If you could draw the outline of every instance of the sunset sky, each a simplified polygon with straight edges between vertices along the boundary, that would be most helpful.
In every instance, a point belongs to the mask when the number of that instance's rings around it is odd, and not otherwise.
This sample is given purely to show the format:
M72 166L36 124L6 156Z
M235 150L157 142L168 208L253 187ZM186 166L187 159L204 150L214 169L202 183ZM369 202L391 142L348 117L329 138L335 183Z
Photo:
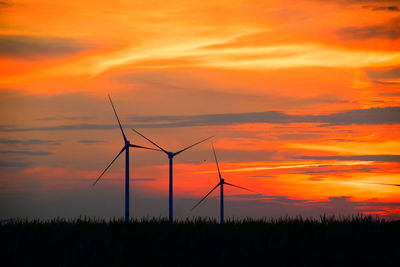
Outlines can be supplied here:
M19 217L37 218L91 216L106 218L123 216L124 167L122 156L95 187L92 183L124 145L107 94L112 97L128 137L134 144L152 146L128 128L133 127L168 150L176 151L211 135L226 181L260 192L256 194L234 188L226 188L226 217L317 216L324 213L342 215L364 213L400 219L400 178L400 1L357 0L217 1L144 1L128 0L12 1L4 0L0 5L0 219ZM191 213L190 208L219 182L209 141L175 157L175 212L178 218L198 216L218 217L218 192ZM131 213L135 218L166 216L168 211L168 158L161 152L131 150Z

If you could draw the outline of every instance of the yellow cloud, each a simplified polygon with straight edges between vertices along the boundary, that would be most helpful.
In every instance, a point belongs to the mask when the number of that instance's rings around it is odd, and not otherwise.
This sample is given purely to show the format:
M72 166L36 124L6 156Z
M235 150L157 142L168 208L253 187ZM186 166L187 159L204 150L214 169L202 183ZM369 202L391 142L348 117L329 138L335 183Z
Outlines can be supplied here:
M289 143L284 145L284 147L291 148L299 149L314 150L334 152L344 154L357 155L361 155L365 154L370 155L386 154L399 155L400 153L400 141L387 141L385 142L379 142L375 143L369 142L352 142L330 143L311 144L295 143Z
M305 168L315 167L328 166L326 165L333 166L344 166L365 165L370 165L374 163L371 161L330 161L328 162L323 164L319 163L310 163L294 164L284 165L270 166L272 165L266 166L261 166L247 167L231 169L223 170L220 172L225 172L229 173L232 172L249 172L256 171L269 170L284 169ZM198 172L199 173L215 173L215 169L214 171L210 171Z

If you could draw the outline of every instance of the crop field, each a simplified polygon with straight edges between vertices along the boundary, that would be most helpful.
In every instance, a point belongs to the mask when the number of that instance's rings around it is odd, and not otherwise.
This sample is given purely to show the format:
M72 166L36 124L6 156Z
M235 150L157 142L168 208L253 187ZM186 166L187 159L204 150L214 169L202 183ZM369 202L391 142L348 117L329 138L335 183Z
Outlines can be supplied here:
M322 216L318 219L288 218L257 220L231 220L222 225L211 219L203 219L180 221L171 224L165 219L148 219L125 224L122 220L105 221L82 218L70 220L56 219L48 221L32 220L15 220L3 223L0 227L2 266L176 266L372 266L398 266L400 251L400 221L388 221L373 217L359 216L344 218Z

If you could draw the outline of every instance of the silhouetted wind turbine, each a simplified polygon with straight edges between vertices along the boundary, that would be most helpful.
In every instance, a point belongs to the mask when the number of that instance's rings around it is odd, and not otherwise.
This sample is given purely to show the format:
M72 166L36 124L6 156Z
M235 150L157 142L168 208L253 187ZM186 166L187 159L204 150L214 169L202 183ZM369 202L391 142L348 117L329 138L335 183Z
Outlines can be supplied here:
M124 142L124 145L120 152L117 155L111 162L104 170L96 180L93 184L93 186L97 184L97 183L101 178L104 174L111 166L120 155L125 151L125 222L129 222L129 210L130 212L129 203L129 168L129 148L131 147L135 148L139 148L158 151L158 149L156 149L135 145L130 143L125 134L115 108L110 96L108 94L108 97L112 107L120 128Z
M169 221L172 222L173 220L173 158L179 154L203 142L213 137L213 136L207 138L193 144L177 152L171 152L166 150L133 128L132 130L145 139L157 147L168 156L169 160Z
M215 160L217 167L219 178L219 183L209 192L190 210L192 211L198 206L219 186L220 186L220 223L224 225L224 185L228 185L242 189L255 193L259 194L259 193L249 189L235 185L231 184L227 182L222 178L217 158L214 146L212 143L213 152Z

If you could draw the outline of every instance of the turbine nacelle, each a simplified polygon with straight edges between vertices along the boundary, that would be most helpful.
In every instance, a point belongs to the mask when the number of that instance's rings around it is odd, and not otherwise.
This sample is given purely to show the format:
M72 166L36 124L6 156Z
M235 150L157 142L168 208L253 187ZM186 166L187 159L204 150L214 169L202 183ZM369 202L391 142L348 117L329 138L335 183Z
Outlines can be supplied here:
M160 152L161 151L165 153L169 159L169 221L173 223L173 157L199 144L213 137L213 136L207 138L193 144L179 151L175 152L171 152L166 150L159 145L142 134L133 128L132 131L133 131L152 144L158 148Z
M125 134L117 113L111 98L109 94L108 97L110 102L119 126L122 136L124 140L124 145L120 151L107 167L104 170L99 176L93 184L94 185L95 185L112 165L117 159L121 154L125 152L125 222L129 222L129 178L129 148L131 147L135 148L139 148L151 150L157 150L158 152L158 149L135 145L130 143Z
M171 159L175 156L197 145L215 136L211 136L207 138L193 144L183 149L176 152L172 152L168 151L153 141L142 134L136 130L132 128L130 129L145 139L152 144L158 148L159 148L159 151L161 151L165 153L168 157L170 159Z
M204 201L212 192L220 186L221 186L220 205L221 219L220 221L222 225L224 222L224 202L223 197L224 199L223 188L223 184L227 185L245 190L255 193L259 194L259 193L249 189L239 186L226 182L225 182L224 178L222 178L217 158L214 146L212 143L213 152L218 172L219 179L219 183L211 190L198 202L196 204L191 210L192 211Z

